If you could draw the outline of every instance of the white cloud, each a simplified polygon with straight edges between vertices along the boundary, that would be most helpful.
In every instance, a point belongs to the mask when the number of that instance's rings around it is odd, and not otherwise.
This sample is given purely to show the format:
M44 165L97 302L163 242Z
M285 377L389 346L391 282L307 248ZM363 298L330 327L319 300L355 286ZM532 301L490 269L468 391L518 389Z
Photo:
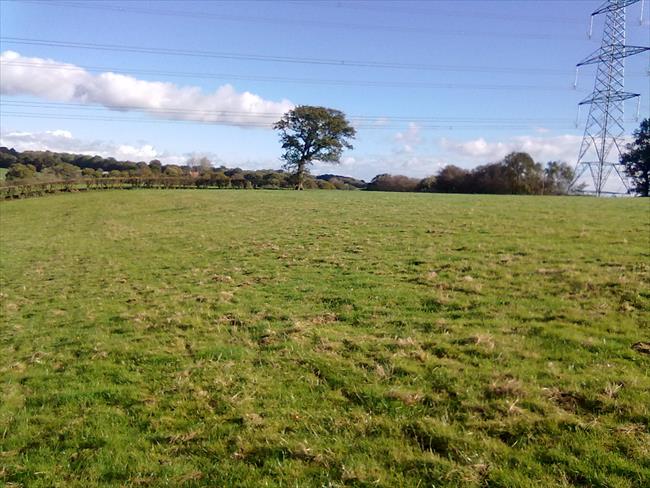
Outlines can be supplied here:
M552 160L561 160L571 162L575 160L582 137L575 135L560 135L548 137L519 136L503 141L491 141L481 138L464 141L454 140L444 138L440 140L439 146L448 154L451 162L455 161L467 165L474 165L497 161L509 153L515 151L521 151L529 153L536 161L545 162Z
M117 144L106 141L88 141L75 138L71 132L66 130L53 130L36 133L26 132L5 132L0 134L0 145L13 148L19 151L36 150L48 150L56 152L64 152L80 154L97 155L104 157L113 157L119 160L146 161L153 159L159 159L171 163L175 157L157 149L149 143L133 144Z
M126 145L122 144L117 147L115 158L119 160L126 160L137 161L141 160L148 161L154 159L159 156L158 152L151 144L146 144L139 146Z
M443 165L445 161L432 151L426 139L422 134L422 128L417 122L410 122L405 129L395 132L388 141L387 153L354 153L354 156L347 156L343 158L340 165L336 166L316 163L312 169L313 174L331 173L348 175L369 181L376 175L385 173L406 175L412 177L424 177L436 174Z
M288 100L270 101L250 92L238 92L228 83L209 93L196 86L180 86L167 82L141 80L131 76L108 72L92 74L77 66L48 59L25 57L13 51L5 51L0 56L2 75L0 79L0 92L4 95L29 95L53 101L100 105L113 110L140 111L161 119L198 121L226 125L267 127L294 105Z
M205 157L215 166L225 165L229 167L240 167L246 169L267 169L278 168L282 165L277 159L267 158L252 160L240 157L233 157L226 160L216 153L210 152L199 152L173 153L159 148L145 141L133 143L117 143L112 141L98 140L86 140L75 137L70 131L58 129L40 132L8 131L0 133L0 145L22 151L40 151L49 150L55 152L64 152L77 154L98 155L105 158L112 157L118 160L143 161L148 162L153 159L157 159L166 164L175 164L184 165L191 159L198 159Z
M407 130L398 132L395 134L394 139L398 144L401 144L405 152L413 152L413 147L422 143L421 130L420 126L414 122L410 122L408 126Z
M376 175L386 173L403 175L422 178L437 173L444 165L444 161L434 155L406 154L399 155L393 154L373 154L369 155L360 155L343 159L339 165L316 163L311 170L311 174L319 174L330 173L351 176L369 181Z
M57 137L61 137L65 139L72 139L72 137L73 137L71 132L66 130L55 130L50 132L51 135Z
M367 180L380 173L402 174L414 177L424 177L436 174L445 164L454 164L467 168L472 168L482 164L498 161L510 152L521 151L530 153L536 161L543 163L553 160L561 160L571 164L575 162L582 137L574 135L540 136L519 136L501 140L488 140L482 137L466 140L442 138L436 145L428 143L421 134L421 128L412 122L408 128L395 134L392 139L394 147L386 154L355 155L338 170ZM336 169L315 166L314 173L325 171L336 173Z

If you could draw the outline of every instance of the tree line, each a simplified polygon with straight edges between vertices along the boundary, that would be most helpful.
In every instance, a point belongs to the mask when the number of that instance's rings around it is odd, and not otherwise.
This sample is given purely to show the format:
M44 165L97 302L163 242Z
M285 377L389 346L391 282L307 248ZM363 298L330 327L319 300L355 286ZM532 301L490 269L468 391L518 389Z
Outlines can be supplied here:
M559 195L567 194L574 177L574 169L565 162L551 161L545 165L535 162L529 154L521 152L513 152L500 161L480 166L470 170L453 165L444 166L435 176L419 179L398 175L383 174L375 177L368 185L368 190L387 191L462 193Z
M46 151L27 151L21 152L0 146L0 168L8 168L5 177L7 185L28 182L34 184L58 181L75 181L101 179L147 182L145 186L165 186L165 182L173 181L175 185L199 187L247 189L259 188L274 189L287 189L296 187L296 177L293 173L282 170L247 170L222 166L214 167L206 157L190 158L184 165L164 164L156 159L146 162L119 161L113 158ZM309 175L305 176L304 187L310 189L353 190L367 187L364 181L349 177L328 174L315 177Z
M302 186L307 189L325 189L412 192L521 194L566 194L574 175L573 170L568 164L560 162L550 162L543 166L526 153L518 152L509 154L501 161L480 166L470 170L453 165L444 166L436 175L420 179L400 175L382 174L375 176L370 183L355 178L331 174L312 176L307 172L297 173L283 170L246 170L239 168L213 167L207 158L190 158L184 165L164 164L157 160L146 162L119 161L113 158L46 151L18 151L0 146L0 168L7 168L5 186L49 184L56 182L61 183L61 188L70 188L69 182L85 183L89 181L102 180L103 184L84 185L89 188L138 187L176 187L254 189L286 189L298 187L302 178Z
M297 187L296 174L283 170L244 170L239 168L213 167L207 158L190 158L184 165L164 164L155 159L149 162L119 161L113 158L46 151L21 151L0 147L0 168L9 168L5 176L7 183L22 181L43 182L103 179L138 181L145 186L165 186L157 180L183 181L183 186L250 189L256 188L279 189ZM527 194L565 194L573 178L573 169L564 162L550 162L543 166L526 153L516 152L508 155L501 161L480 166L471 170L452 165L445 166L435 175L420 179L399 175L379 174L369 183L354 178L331 174L320 175L315 177L303 172L299 177L303 179L303 187L310 189L337 189L346 190L363 189L378 191L462 193Z

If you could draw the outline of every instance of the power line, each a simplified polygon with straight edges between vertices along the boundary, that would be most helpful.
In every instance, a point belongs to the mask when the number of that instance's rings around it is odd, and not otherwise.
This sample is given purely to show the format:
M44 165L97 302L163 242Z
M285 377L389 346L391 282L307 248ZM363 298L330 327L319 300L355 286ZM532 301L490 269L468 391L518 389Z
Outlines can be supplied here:
M584 19L575 17L547 17L541 16L501 15L490 12L470 12L466 9L462 11L453 11L441 9L436 6L435 10L400 6L398 7L392 7L384 5L378 6L381 2L373 1L372 4L361 4L354 2L315 2L311 0L306 2L297 2L312 6L325 7L337 9L343 9L380 12L380 13L389 12L422 15L448 16L457 18L462 17L470 17L484 19L492 19L497 20L533 22L572 23L570 24L584 23Z
M345 86L412 88L437 88L471 90L514 90L569 91L577 91L571 85L561 86L552 86L525 84L474 84L451 82L446 83L386 81L327 79L299 78L219 73L168 71L133 68L103 67L78 65L58 65L19 61L1 61L0 65L5 66L26 67L38 69L79 71L81 69L91 72L111 72L144 75L151 75L167 77L181 77L207 79L239 80L301 84Z
M284 114L281 112L250 112L223 110L188 109L182 108L162 108L139 105L90 105L82 103L66 102L42 102L3 100L0 105L14 107L29 107L55 109L63 108L64 109L91 110L106 109L120 111L126 111L130 110L146 112L161 115L197 115L232 117L250 117L272 119L274 122Z
M192 109L182 108L163 108L140 105L116 105L112 106L98 105L92 105L76 102L48 102L0 100L0 105L43 108L69 108L83 110L109 109L116 110L138 110L163 115L167 114L174 115L207 115L241 117L267 118L275 120L283 115L281 112L251 112L245 111ZM570 119L560 118L478 118L473 116L463 117L437 117L410 115L370 114L349 115L349 119L364 122L374 122L378 120L386 120L394 122L421 122L425 123L432 122L444 123L477 122L481 124L532 123L545 123L549 122L570 123Z
M214 122L205 122L192 120L174 119L159 119L155 120L147 119L141 119L125 117L105 116L96 116L76 114L60 114L29 112L22 112L2 111L1 117L8 116L26 118L51 119L60 120L76 120L116 122L156 123L179 123L202 124L207 124L212 125L217 124ZM235 125L244 127L261 128L272 128L272 123L246 123L242 122Z
M11 112L3 111L0 117L9 116L21 118L34 118L39 119L62 120L96 121L113 122L160 123L182 123L208 125L214 125L220 122L204 122L192 120L173 119L175 120L161 119L152 120L150 119L140 119L121 117L108 117L76 115L62 115L47 113L25 112ZM436 125L430 124L422 125L418 125L418 129L429 130L470 130L488 127L493 130L531 129L531 125L497 125L493 124L485 125L471 125L445 124L441 123ZM233 123L228 124L242 127L257 128L272 128L274 124L266 123L245 123L241 122ZM398 130L403 129L403 126L380 125L368 125L363 127L363 130Z
M398 2L399 6L395 7L384 5L379 6L380 2L374 0L368 4L363 4L356 2L328 1L324 2L310 0L306 1L294 0L292 4L307 6L310 9L314 7L322 8L323 7L335 10L344 9L362 11L373 11L382 13L389 12L422 15L457 17L471 17L485 19L532 22L573 23L584 23L584 19L576 17L553 17L543 16L501 15L491 12L476 12L443 10L436 6L435 10L410 7L406 7ZM58 3L47 0L42 1L36 0L19 0L23 3L43 4L50 3ZM173 13L186 12L191 15L200 13L196 11L182 11L174 10ZM60 3L74 4L81 7L81 2L67 2L59 2ZM238 5L245 3L239 0L229 2ZM116 10L125 10L119 6L112 6ZM229 3L222 1L219 3Z
M0 36L0 42L22 45L33 45L53 47L150 54L239 60L267 62L275 62L345 67L356 67L386 69L418 70L435 71L466 72L515 73L569 75L568 70L554 70L538 68L523 68L476 66L463 66L410 63L362 61L338 59L326 59L237 53L165 48L148 47L128 45L89 43L70 41L61 41L45 39L13 37Z
M449 36L506 38L541 40L562 40L585 41L585 36L569 37L560 37L548 34L532 34L522 33L512 34L505 32L478 32L473 30L465 31L432 31L430 27L422 27L387 25L365 24L319 20L293 19L244 15L216 14L203 11L173 10L155 9L143 7L121 6L84 2L83 3L60 1L37 2L27 0L26 3L35 3L42 6L62 7L149 15L170 16L176 18L188 18L205 21L218 21L256 23L276 25L281 24L290 25L294 27L302 25L311 28L369 30L377 30L383 32L426 32L429 37L445 37Z
M363 128L392 129L401 129L404 125L396 125L397 122L410 122L417 123L418 128L444 128L453 127L478 128L482 127L523 128L535 123L543 123L548 126L550 122L562 125L569 123L566 119L495 119L468 117L444 118L409 116L359 115L349 117L352 122L371 125ZM213 115L234 118L229 120L212 120L175 119L166 121L173 122L191 122L211 124L227 122L234 125L261 127L270 127L282 114L278 113L264 112L255 113L231 111L208 111L185 109L151 109L147 107L114 107L115 110L138 109L158 115ZM13 112L3 111L1 115L21 115L46 116L50 118L71 118L87 120L137 121L137 119L126 117L117 117L110 115L72 114L62 114L27 112ZM62 108L70 108L78 110L94 110L112 107L90 106L81 104L54 102L21 102L7 101L1 105L13 107L55 109ZM247 118L261 118L261 121L245 120ZM232 120L236 117L242 117L244 120Z

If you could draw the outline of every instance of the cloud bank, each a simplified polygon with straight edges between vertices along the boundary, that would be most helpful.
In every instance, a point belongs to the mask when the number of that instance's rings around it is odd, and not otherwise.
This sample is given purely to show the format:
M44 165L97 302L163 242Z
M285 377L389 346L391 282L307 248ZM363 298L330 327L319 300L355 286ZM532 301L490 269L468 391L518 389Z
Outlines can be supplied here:
M75 138L71 132L66 130L53 130L41 132L31 132L21 131L5 132L0 134L0 146L10 147L20 151L32 150L37 151L46 150L79 154L98 155L104 157L113 157L119 160L146 161L153 159L165 160L169 163L175 163L179 158L158 150L152 145L147 143L135 144L120 144L101 140L86 141Z
M410 122L406 130L404 131L397 132L394 137L395 142L400 145L399 152L409 154L413 152L415 147L422 143L421 130L419 125L414 122Z
M441 139L439 143L440 147L447 155L452 163L455 159L459 162L474 165L487 163L496 161L513 151L529 153L536 161L544 163L553 160L560 160L568 162L575 162L582 138L582 136L572 135L559 135L546 137L532 136L517 136L504 141L488 141L483 138L464 140Z
M214 92L206 93L198 86L179 86L173 83L141 80L131 76L110 72L93 74L75 65L37 57L25 57L13 51L5 51L0 56L1 75L0 80L0 92L4 95L29 95L52 101L100 105L112 110L144 112L153 117L161 119L206 122L224 125L268 127L294 105L288 100L270 101L250 92L238 92L229 84L218 87Z
M148 162L153 159L157 159L166 164L186 164L189 159L207 157L215 167L222 164L232 167L240 167L246 169L259 169L280 168L279 160L272 158L265 158L253 160L243 157L231 158L224 160L219 154L212 152L200 152L192 151L180 153L172 152L162 149L147 141L138 141L134 143L121 143L104 140L88 140L75 137L70 131L61 129L36 132L22 131L8 131L0 132L0 146L12 148L18 151L48 151L92 155L98 155L105 158L112 157L118 160L127 160L135 162L143 161Z

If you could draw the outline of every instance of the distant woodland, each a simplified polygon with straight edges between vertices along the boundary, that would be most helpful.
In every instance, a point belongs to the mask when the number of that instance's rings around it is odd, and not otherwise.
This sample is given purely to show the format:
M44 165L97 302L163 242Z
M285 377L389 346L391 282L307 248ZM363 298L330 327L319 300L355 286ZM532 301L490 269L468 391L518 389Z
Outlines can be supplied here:
M190 158L184 165L164 164L158 160L135 162L97 156L41 151L18 151L0 146L0 168L7 168L4 186L29 185L44 185L52 182L63 183L84 183L101 187L128 183L129 187L178 187L256 189L290 189L296 186L295 174L282 170L249 170L220 166L215 168L207 158ZM401 175L379 174L368 183L354 178L331 174L305 177L304 188L311 189L459 193L519 194L566 194L573 177L573 169L566 163L553 161L544 165L534 161L528 153L514 152L497 162L482 165L470 170L451 165L444 166L437 174L421 179Z

